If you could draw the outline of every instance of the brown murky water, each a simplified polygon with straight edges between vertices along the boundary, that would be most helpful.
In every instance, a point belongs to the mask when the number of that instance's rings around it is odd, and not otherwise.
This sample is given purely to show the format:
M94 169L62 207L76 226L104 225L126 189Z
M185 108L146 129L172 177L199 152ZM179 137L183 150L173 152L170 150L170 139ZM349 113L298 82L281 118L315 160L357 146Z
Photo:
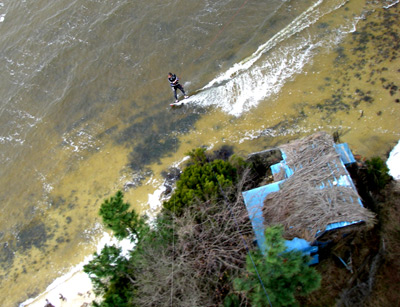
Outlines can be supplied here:
M145 34L136 39L141 40L140 51L151 54L138 66L126 46L106 59L101 58L103 66L116 61L115 57L126 59L105 72L93 77L97 89L89 91L85 98L78 98L83 91L82 84L76 92L71 90L61 107L47 111L50 115L41 118L25 140L22 149L15 149L12 170L7 168L0 180L0 186L9 187L9 194L2 192L1 223L0 236L2 247L0 254L1 273L0 280L1 306L14 306L28 298L37 296L55 278L63 274L95 250L98 239L104 231L97 213L102 200L123 188L126 182L141 181L138 186L126 190L125 198L137 211L144 212L150 209L149 198L163 183L162 172L183 159L187 151L205 145L215 149L225 144L234 146L236 152L242 155L268 148L322 130L332 133L338 131L343 142L348 142L354 153L369 157L375 155L384 156L400 138L400 116L399 5L395 4L386 9L382 8L382 4L368 1L356 0L352 1L337 1L337 6L288 39L278 40L273 49L269 49L252 65L262 67L271 54L285 49L297 39L312 37L309 43L299 44L299 52L309 49L312 53L287 64L294 65L303 61L303 66L288 73L280 86L272 85L279 90L270 93L268 88L261 88L266 94L255 103L247 102L238 114L233 112L237 104L227 105L223 97L209 98L214 89L193 93L196 98L205 95L206 99L178 109L169 109L170 93L164 76L170 54L160 54L158 49L151 53L151 40ZM251 16L246 20L254 33L252 37L245 33L251 31L232 24L225 29L205 55L200 47L188 48L186 46L204 46L215 37L217 23L221 29L222 24L241 8L242 1L225 1L223 6L198 10L208 17L194 16L207 25L186 35L171 36L173 43L166 42L160 49L171 47L181 40L184 47L172 52L174 59L178 50L182 55L176 68L185 73L184 85L189 92L202 87L234 64L253 54L258 47L275 34L265 29L281 29L287 14L293 19L305 10L289 2L268 19L259 11L264 5L262 0L238 13ZM245 91L238 82L230 89L228 80L226 85L217 85L217 90L239 98ZM319 46L324 36L343 37L340 43L326 41ZM75 99L82 99L85 106L72 112ZM142 71L139 80L124 67ZM100 33L108 28L104 26L93 34L93 41L100 39ZM184 29L185 21L177 17L175 27ZM258 72L247 75L255 85L260 81L255 77ZM258 87L248 83L252 95L258 94ZM201 37L200 31L210 31L209 36ZM355 32L352 23L347 21L358 19ZM168 35L162 33L159 40L168 40ZM265 67L261 74L271 78ZM153 22L159 24L169 22L165 19ZM177 16L168 10L170 19ZM142 85L141 78L145 84L151 82L151 87ZM122 15L123 6L115 12ZM306 7L318 1L308 1ZM121 41L126 37L120 31ZM88 29L94 29L94 21ZM263 22L270 26L260 27ZM231 78L240 76L240 71ZM162 2L154 1L160 7ZM89 51L96 54L95 48Z

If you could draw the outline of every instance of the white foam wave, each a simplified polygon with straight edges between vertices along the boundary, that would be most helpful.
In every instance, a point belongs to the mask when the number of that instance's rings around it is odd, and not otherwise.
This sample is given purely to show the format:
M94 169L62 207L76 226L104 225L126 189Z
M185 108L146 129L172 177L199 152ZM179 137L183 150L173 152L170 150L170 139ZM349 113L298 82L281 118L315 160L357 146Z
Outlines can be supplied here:
M242 71L248 70L262 55L270 50L284 40L303 30L320 17L315 14L313 20L310 20L314 13L315 8L319 6L322 2L324 1L320 0L313 5L303 13L300 15L282 30L276 34L269 40L258 48L252 55L240 62L235 64L229 69L218 77L213 80L202 89L206 89L230 79L230 78L234 77Z
M150 178L146 184L147 185L151 184L155 189L153 193L148 195L148 199L147 204L149 208L145 213L149 218L151 222L160 210L164 201L168 200L169 196L165 196L164 192L168 189L165 184L166 183L165 179L162 183L160 180L152 179L154 177ZM176 162L171 165L172 168L179 168L183 163L189 159L189 156L185 156L182 160Z
M92 133L86 128L81 129L81 130L70 133L66 133L62 136L62 140L63 140L62 144L65 148L77 153L87 150L99 150L101 146L100 141L94 137Z
M390 153L389 157L386 163L389 169L389 174L396 180L400 180L400 139L399 142L397 144Z
M323 16L338 9L345 4L346 0L339 0L329 5L322 0L316 2L287 26L264 44L259 47L251 56L238 63L234 64L231 68L214 79L201 89L199 93L189 98L197 104L205 106L216 105L229 114L238 116L256 106L261 101L278 93L286 82L296 74L301 72L306 64L311 62L319 47L328 47L339 42L342 36L354 30L355 23L351 22L349 26L343 27L322 37L305 30L316 22Z
M39 179L42 183L43 191L48 194L49 193L55 188L49 183L48 182L46 177L43 173L39 172L36 168L37 175Z
M92 290L91 281L87 274L83 272L83 267L93 259L93 255L91 255L86 257L83 261L71 269L66 273L56 279L47 287L45 291L35 298L31 298L20 304L19 307L30 306L32 307L37 306L44 306L46 299L50 302L60 302L60 293L67 299L66 303L71 306L79 306L73 303L81 305L84 300L90 302L94 297L89 298ZM104 231L102 237L97 242L97 253L100 254L105 245L114 245L118 248L121 248L121 255L124 257L129 257L129 251L134 248L134 244L127 239L119 241ZM97 224L95 227L99 227ZM94 229L97 231L100 229Z
M398 0L391 0L393 1L388 0L390 1L385 1L389 3L385 5L382 7L385 9L387 9L399 3L400 1Z
M10 109L6 109L7 104L5 104L2 109L0 106L0 115L1 119L6 119L5 123L1 126L5 130L4 135L0 135L0 144L5 144L9 146L14 146L23 145L25 142L27 133L35 126L42 121L42 117L37 117L28 112L24 110L12 109L12 105Z
M163 194L166 190L164 183L160 184L159 184L158 188L155 190L153 194L148 194L148 204L151 208L145 213L150 217L154 216L157 212L158 212L162 205L163 199Z
M0 14L0 23L4 22L6 14L2 13L4 14ZM0 2L0 7L4 7L4 3Z
M290 45L279 49L270 54L266 59L244 72L227 81L222 85L210 88L199 93L196 98L200 98L204 105L218 104L222 110L234 116L238 116L256 106L261 100L278 93L286 82L289 79L295 74L301 72L304 66L311 61L314 54L314 50L319 47L319 43L314 43L309 38L300 42L295 46Z
M21 138L20 138L18 134L13 134L15 135L1 136L0 137L0 144L10 143L17 144L21 145L24 144L25 140Z

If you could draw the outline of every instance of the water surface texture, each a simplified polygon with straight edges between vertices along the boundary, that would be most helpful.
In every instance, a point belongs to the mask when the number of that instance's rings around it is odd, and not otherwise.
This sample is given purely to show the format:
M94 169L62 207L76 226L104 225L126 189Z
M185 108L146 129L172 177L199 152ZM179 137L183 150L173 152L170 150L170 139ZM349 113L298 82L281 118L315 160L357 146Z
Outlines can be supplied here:
M185 153L196 147L205 145L212 149L228 144L242 155L272 147L316 131L339 132L342 142L348 142L354 153L369 157L375 155L384 156L400 139L399 5L397 0L372 1L360 0L222 0L218 1L178 0L165 1L91 0L0 0L0 306L14 306L44 291L48 284L94 251L98 237L104 232L97 214L102 200L127 186L126 198L138 211L151 213L157 210L149 201L154 201L163 182L163 173L184 159ZM168 106L174 99L167 80L169 71L177 74L190 96L187 107L175 108Z

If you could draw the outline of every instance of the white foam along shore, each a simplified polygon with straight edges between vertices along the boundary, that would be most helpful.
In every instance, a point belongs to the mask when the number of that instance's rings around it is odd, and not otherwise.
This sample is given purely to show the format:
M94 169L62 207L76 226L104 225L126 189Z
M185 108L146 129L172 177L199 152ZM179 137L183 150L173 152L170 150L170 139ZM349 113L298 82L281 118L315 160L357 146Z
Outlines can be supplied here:
M341 40L346 34L355 30L359 18L349 19L347 24L343 25L330 35L325 35L323 39L320 35L300 35L296 35L316 23L319 19L343 6L347 2L339 0L332 5L324 5L324 1L317 1L284 28L263 44L250 56L237 63L211 81L198 92L191 100L204 106L217 105L225 112L231 115L238 116L258 105L259 102L266 98L277 94L288 80L296 74L301 72L306 64L311 62L313 57L321 47L330 48ZM291 37L292 44L281 44ZM214 97L218 97L217 102Z
M48 286L46 290L35 298L31 298L21 304L20 307L44 307L48 302L56 307L77 306L89 306L90 304L95 298L93 291L91 282L87 274L83 272L83 266L93 259L92 255L85 258L83 262L73 268L67 273L53 281L53 283ZM122 254L126 255L129 250L133 249L134 245L128 240L119 241L109 235L108 233L104 232L102 237L97 244L97 253L100 253L105 245L114 245L122 248ZM150 209L145 213L150 217L156 213L161 205L162 194L165 188L163 183L154 193L148 195L148 202ZM178 165L186 159L186 157L180 162L176 164Z
M397 144L390 153L389 157L387 161L387 165L389 169L389 174L396 180L400 180L400 139L399 142Z
M41 294L35 298L31 298L21 304L20 307L30 306L31 307L44 307L48 301L56 307L73 306L81 306L89 303L94 299L94 295L92 291L92 284L87 274L83 272L83 266L91 260L93 256L88 256L84 261L72 269L66 274L58 278ZM391 176L397 180L400 180L400 139L398 143L393 149L387 161L387 165ZM97 245L97 252L100 253L105 244L109 245L114 244L122 248L124 253L133 248L132 244L128 241L118 241L105 232L103 236L99 241ZM164 189L162 184L154 193L148 195L148 202L151 208L147 213L151 215L161 206L161 196Z
M29 306L42 307L49 303L56 307L60 306L85 306L86 303L89 306L94 297L92 290L91 282L87 275L82 271L83 265L81 269L75 268L67 274L57 279L47 288L45 292L41 294L37 297L26 301L20 305L20 307Z
M28 306L33 307L42 307L49 303L57 307L72 306L81 306L87 304L89 305L95 297L92 290L92 284L87 274L83 272L83 266L89 262L94 257L90 254L83 262L72 268L69 272L53 281L53 283L49 285L45 291L35 298L31 298L21 304L20 307ZM97 253L100 253L105 245L114 245L122 248L122 252L125 256L128 251L133 248L133 244L128 240L119 241L109 235L108 233L104 232L102 237L97 244Z

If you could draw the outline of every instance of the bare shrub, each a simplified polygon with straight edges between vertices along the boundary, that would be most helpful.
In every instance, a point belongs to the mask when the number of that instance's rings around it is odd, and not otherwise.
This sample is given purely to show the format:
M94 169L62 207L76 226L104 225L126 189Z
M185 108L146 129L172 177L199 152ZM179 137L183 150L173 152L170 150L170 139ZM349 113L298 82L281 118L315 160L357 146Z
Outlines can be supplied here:
M136 275L138 290L135 296L135 304L142 306L212 306L221 303L225 293L229 290L231 280L238 276L245 268L247 249L253 238L252 229L241 193L243 186L247 184L249 179L249 171L246 170L240 182L228 191L224 191L224 195L230 196L221 201L208 201L204 202L196 201L190 206L185 208L182 215L178 218L174 218L170 229L174 234L174 240L171 245L162 248L151 245L146 246L145 255L140 265L141 269Z

